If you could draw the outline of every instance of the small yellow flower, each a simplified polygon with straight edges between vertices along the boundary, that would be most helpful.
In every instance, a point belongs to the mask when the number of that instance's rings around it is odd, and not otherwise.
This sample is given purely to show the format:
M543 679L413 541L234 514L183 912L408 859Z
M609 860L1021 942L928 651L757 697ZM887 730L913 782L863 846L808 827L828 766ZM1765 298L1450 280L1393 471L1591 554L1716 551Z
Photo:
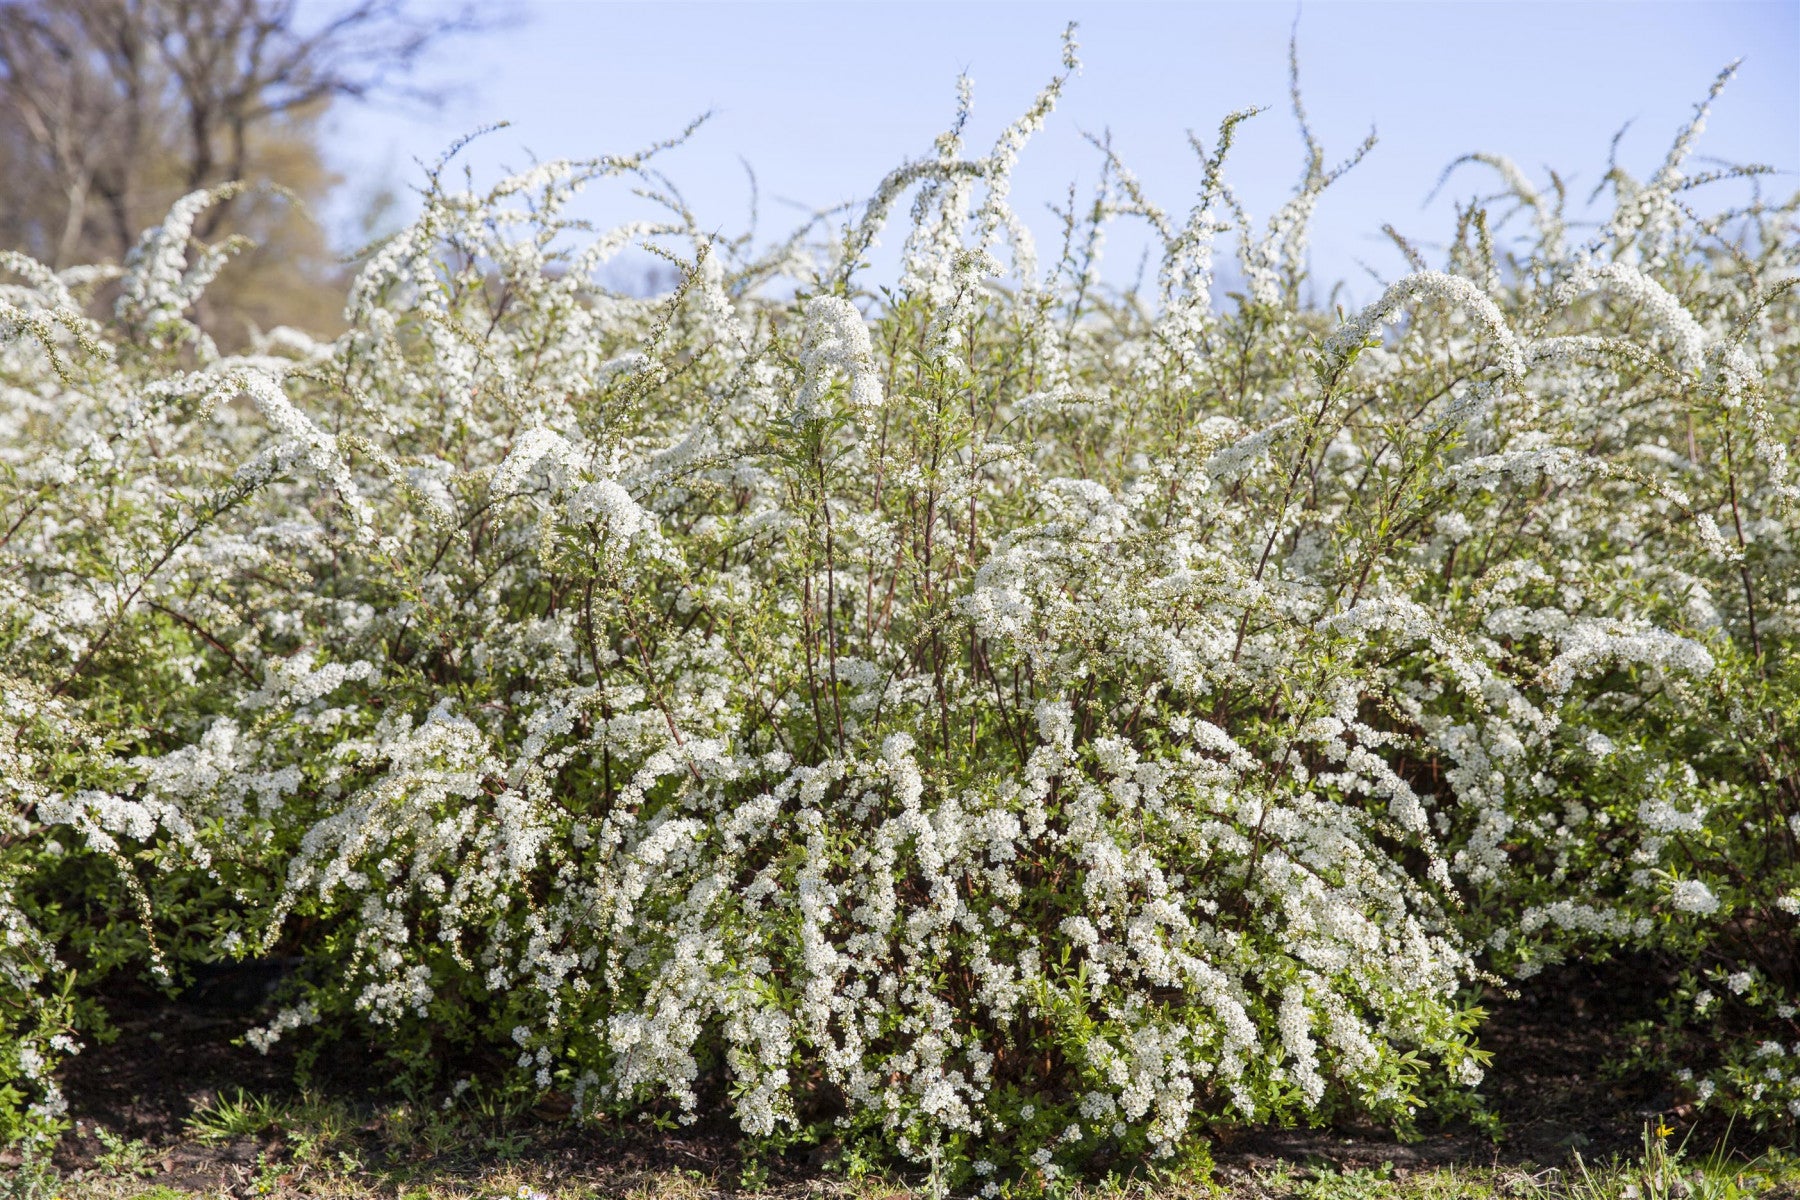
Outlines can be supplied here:
M1659 1120L1655 1132L1658 1137L1666 1139L1675 1131L1660 1119Z

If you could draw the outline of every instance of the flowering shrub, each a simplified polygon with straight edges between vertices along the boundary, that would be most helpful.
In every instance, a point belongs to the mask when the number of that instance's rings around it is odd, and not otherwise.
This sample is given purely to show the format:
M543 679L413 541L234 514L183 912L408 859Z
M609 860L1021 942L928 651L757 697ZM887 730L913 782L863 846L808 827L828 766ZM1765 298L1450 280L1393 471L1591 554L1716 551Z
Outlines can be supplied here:
M1800 432L1800 345L1795 344L1796 200L1700 219L1684 206L1682 194L1721 173L1685 174L1684 160L1708 112L1704 103L1649 182L1611 172L1617 203L1612 220L1556 274L1565 232L1561 198L1541 195L1499 161L1509 197L1536 217L1535 238L1515 269L1530 285L1559 362L1556 408L1533 419L1548 440L1581 453L1529 495L1535 544L1527 555L1512 549L1508 592L1487 602L1486 632L1517 647L1556 638L1566 661L1610 660L1564 688L1559 724L1536 753L1510 769L1494 755L1509 798L1482 808L1457 862L1480 890L1494 961L1526 976L1572 951L1651 950L1682 973L1667 999L1659 1059L1696 1098L1768 1127L1800 1118L1800 762L1796 758L1800 576L1789 452ZM1488 555L1500 528L1471 526L1459 553Z
M432 179L420 217L366 259L333 344L279 329L225 358L186 314L233 248L192 245L205 192L185 199L114 278L7 259L1 664L13 887L4 986L38 995L55 981L46 928L100 972L137 952L168 978L200 960L281 951L306 961L255 1045L364 1024L422 1063L442 1046L502 1045L529 1086L566 1092L580 1112L728 1105L748 1135L784 1137L834 1120L976 1188L1021 1173L1041 1182L1099 1153L1172 1153L1208 1122L1303 1117L1343 1104L1403 1118L1430 1072L1472 1085L1484 1063L1462 995L1484 951L1523 969L1573 947L1647 941L1726 975L1733 1029L1791 1021L1794 875L1786 612L1794 605L1784 448L1793 435L1789 207L1700 222L1679 205L1689 133L1647 186L1616 175L1618 215L1574 249L1559 204L1499 165L1535 236L1509 261L1480 207L1465 212L1444 270L1417 268L1349 320L1302 303L1307 219L1334 171L1311 135L1296 195L1258 230L1224 181L1225 154L1249 112L1225 120L1190 214L1170 217L1115 160L1047 270L1009 203L1009 171L1076 66L1071 42L1064 71L983 155L964 147L968 95L931 156L895 170L840 232L813 223L771 254L704 233L672 195L668 220L589 236L563 209L580 187L647 173L645 156L545 164L477 196ZM1104 231L1117 218L1146 221L1164 248L1154 296L1108 294L1096 282ZM641 300L599 288L595 269L631 243L651 244L682 268L673 293ZM121 922L74 918L56 897L101 865L130 907ZM902 277L871 291L862 258L911 194ZM1744 1064L1792 1065L1781 1047L1712 1063L1740 1105L1768 1107ZM47 1033L1 1027L46 1117ZM1214 241L1233 231L1245 294L1214 305ZM119 295L106 321L87 316L99 285Z

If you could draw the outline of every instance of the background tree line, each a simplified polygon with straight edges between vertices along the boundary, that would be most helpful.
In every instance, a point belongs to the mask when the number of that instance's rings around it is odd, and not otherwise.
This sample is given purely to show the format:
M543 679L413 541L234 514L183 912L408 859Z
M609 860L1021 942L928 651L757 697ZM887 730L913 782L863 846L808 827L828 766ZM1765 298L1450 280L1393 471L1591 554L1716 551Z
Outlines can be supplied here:
M325 333L339 328L344 265L318 215L329 194L343 182L327 160L321 140L332 105L384 97L431 103L438 97L413 83L414 69L443 39L487 24L471 7L421 6L407 0L301 3L297 0L0 0L0 246L23 251L59 269L79 264L123 261L145 228L157 222L173 200L196 189L237 179L261 185L207 211L195 233L209 242L240 233L252 244L216 283L200 319L223 345L242 344L252 324L264 329L286 323Z

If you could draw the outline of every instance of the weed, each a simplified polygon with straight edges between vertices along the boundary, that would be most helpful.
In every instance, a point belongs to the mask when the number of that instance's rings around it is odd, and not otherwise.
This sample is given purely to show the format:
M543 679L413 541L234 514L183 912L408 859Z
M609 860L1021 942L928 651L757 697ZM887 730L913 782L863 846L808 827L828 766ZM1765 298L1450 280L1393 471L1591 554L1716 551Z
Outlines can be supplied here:
M128 1140L103 1127L96 1126L93 1133L104 1149L95 1158L95 1167L107 1174L117 1176L149 1176L152 1172L151 1162L156 1152L141 1139Z
M199 1141L218 1142L263 1136L278 1132L288 1117L289 1109L286 1102L270 1095L253 1095L239 1088L231 1098L220 1095L196 1108L185 1123L189 1133Z

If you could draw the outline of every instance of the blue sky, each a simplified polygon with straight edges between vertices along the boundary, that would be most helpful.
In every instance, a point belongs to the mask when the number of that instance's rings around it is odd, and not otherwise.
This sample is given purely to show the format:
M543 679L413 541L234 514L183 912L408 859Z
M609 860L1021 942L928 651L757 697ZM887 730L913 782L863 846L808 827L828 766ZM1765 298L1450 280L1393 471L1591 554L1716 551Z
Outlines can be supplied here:
M1057 67L1061 27L1076 20L1084 69L1020 162L1013 198L1049 246L1055 221L1042 206L1094 181L1098 159L1081 134L1110 131L1115 148L1163 208L1184 213L1200 176L1185 131L1210 141L1220 117L1237 107L1269 105L1242 133L1227 173L1254 216L1266 216L1294 186L1302 148L1287 103L1287 43L1297 6L1284 0L1190 3L898 2L815 0L807 3L541 0L503 6L517 21L447 49L422 76L459 89L436 113L388 105L343 109L334 118L334 155L357 189L386 178L406 184L455 137L489 121L512 122L464 151L479 184L536 159L629 151L672 134L704 110L714 119L660 163L705 223L731 233L745 227L749 190L741 158L758 173L764 235L782 233L806 209L864 197L891 166L926 152L953 112L956 76L965 69L975 82L970 147L982 147L1023 108ZM1450 230L1453 204L1489 187L1483 171L1466 167L1430 207L1422 207L1445 163L1470 150L1510 154L1537 179L1554 166L1583 198L1604 172L1609 140L1629 120L1619 160L1640 177L1654 167L1722 65L1742 57L1742 71L1716 107L1697 155L1780 167L1773 191L1800 190L1800 0L1309 0L1298 13L1303 88L1311 120L1332 161L1350 152L1373 125L1381 140L1368 159L1327 194L1314 225L1314 277L1347 280L1356 299L1375 288L1362 263L1391 276L1403 263L1379 232L1384 221L1428 247ZM608 223L645 211L623 188L585 196L581 214ZM1111 279L1132 276L1142 239L1123 229L1109 244ZM1720 189L1715 204L1742 197Z

